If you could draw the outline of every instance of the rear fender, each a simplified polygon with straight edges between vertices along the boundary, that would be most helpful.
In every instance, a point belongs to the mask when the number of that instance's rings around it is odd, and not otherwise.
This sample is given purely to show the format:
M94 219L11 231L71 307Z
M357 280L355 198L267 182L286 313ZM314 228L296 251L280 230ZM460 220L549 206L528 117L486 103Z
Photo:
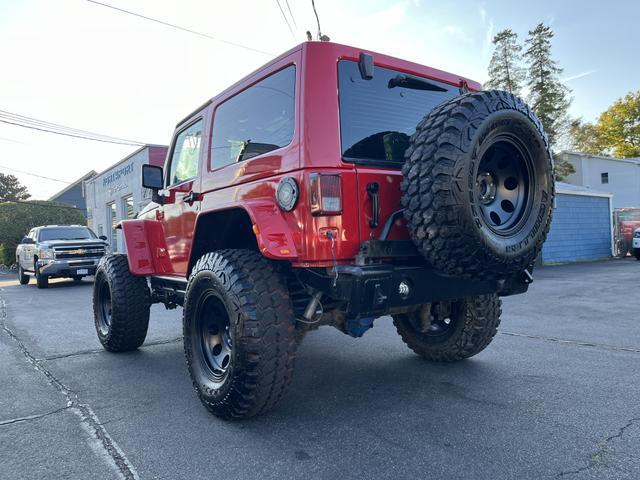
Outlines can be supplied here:
M259 200L261 201L247 201L243 202L243 206L251 219L259 250L265 257L278 260L289 260L296 259L299 254L294 242L291 227L284 218L282 212L273 201Z
M117 227L122 230L123 235L126 246L129 268L133 275L141 276L171 274L174 272L169 258L162 225L159 221L147 219L132 219L120 222Z

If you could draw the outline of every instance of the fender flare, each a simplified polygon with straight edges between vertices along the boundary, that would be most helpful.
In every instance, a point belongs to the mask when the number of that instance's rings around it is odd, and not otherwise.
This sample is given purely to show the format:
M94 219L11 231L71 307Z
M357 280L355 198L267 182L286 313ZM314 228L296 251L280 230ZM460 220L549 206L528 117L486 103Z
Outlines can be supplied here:
M171 262L169 258L162 225L159 221L148 219L131 219L120 221L116 227L122 230L125 244L130 272L134 275L139 276L170 274L174 273Z

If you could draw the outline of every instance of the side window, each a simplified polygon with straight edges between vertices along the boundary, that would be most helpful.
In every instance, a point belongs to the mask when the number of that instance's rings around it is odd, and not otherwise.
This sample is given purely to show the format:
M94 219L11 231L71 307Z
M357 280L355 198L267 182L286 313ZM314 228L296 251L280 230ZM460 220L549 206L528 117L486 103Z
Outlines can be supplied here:
M202 120L199 120L181 132L176 138L169 167L168 186L174 185L191 178L197 176L198 163L200 155L201 140L202 134Z
M289 66L257 83L218 106L215 112L212 137L211 167L215 168L254 157L288 145L292 141L294 129L295 67Z

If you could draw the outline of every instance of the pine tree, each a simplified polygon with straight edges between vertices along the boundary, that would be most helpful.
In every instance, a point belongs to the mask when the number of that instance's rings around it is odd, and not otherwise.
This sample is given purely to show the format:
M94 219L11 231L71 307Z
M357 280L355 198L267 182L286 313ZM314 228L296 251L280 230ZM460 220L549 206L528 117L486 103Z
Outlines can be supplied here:
M525 78L525 72L521 65L522 58L521 57L522 46L518 43L518 35L510 29L506 29L497 33L494 37L492 42L495 47L488 69L489 79L485 86L488 89L495 89L504 90L519 96L522 84Z
M28 199L30 196L25 186L21 185L18 179L14 175L0 173L0 201L19 201Z
M530 91L528 101L533 110L541 121L553 147L567 128L568 124L568 111L571 101L568 89L560 81L559 77L563 70L559 67L557 62L551 58L551 40L554 35L553 31L550 27L540 23L530 32L526 41L527 49L525 53L525 58L528 65L528 72L527 85Z

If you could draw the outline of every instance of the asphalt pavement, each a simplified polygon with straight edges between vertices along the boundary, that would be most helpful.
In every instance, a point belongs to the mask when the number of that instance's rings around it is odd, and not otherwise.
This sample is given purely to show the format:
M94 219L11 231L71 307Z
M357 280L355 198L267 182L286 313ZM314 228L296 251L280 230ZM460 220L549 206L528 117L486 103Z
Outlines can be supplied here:
M288 396L274 412L244 422L224 422L206 413L193 392L184 361L181 340L181 310L166 311L163 306L154 305L147 343L135 353L111 354L103 351L95 335L91 310L92 282L56 281L46 290L38 290L34 283L19 287L12 275L0 274L0 479L53 479L122 478L327 479L439 478L448 479L640 479L640 294L640 262L628 259L538 269L528 294L504 299L502 328L492 344L477 357L455 364L431 364L419 358L404 346L388 318L378 319L373 329L360 339L351 339L328 326L308 335L298 352L295 377Z

